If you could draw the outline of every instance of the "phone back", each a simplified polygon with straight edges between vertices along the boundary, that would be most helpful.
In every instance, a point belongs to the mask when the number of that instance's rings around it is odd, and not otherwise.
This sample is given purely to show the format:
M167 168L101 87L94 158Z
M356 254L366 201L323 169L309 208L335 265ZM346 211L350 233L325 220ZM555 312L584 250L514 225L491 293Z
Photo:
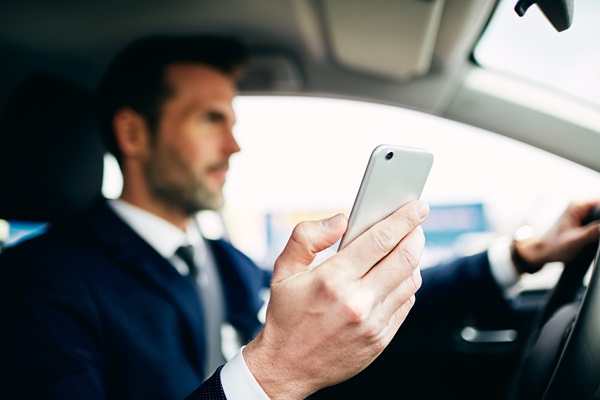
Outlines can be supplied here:
M350 214L348 230L342 238L339 248L340 250L349 243L376 223L387 217L399 208L411 201L419 199L422 192L433 162L433 156L431 152L425 149L388 145L379 145L373 151L370 157L356 198Z

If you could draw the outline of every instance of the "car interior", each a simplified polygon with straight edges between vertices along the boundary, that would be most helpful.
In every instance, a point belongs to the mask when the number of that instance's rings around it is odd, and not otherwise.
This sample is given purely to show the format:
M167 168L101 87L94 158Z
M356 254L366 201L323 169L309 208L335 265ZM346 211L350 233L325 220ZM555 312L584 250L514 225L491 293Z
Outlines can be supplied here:
M506 138L574 165L591 178L552 176L542 168L532 168L542 182L568 182L600 198L600 79L584 81L585 98L483 64L488 30L494 27L501 13L514 16L516 25L536 16L542 22L535 27L556 41L581 26L593 43L600 33L583 24L600 18L600 7L590 0L266 0L132 1L75 2L67 0L48 1L0 2L0 166L4 172L0 187L0 220L8 226L4 239L0 224L0 243L12 245L44 230L47 224L75 221L106 188L110 162L98 135L94 117L93 93L97 80L113 55L130 41L146 34L223 34L238 37L249 48L249 64L239 87L241 101L272 100L283 105L286 98L339 100L390 107L478 129L478 135ZM600 278L594 268L599 258L596 244L585 249L570 265L558 268L550 285L525 287L513 297L510 313L475 319L470 315L440 315L435 326L411 326L401 329L390 345L372 365L352 379L314 394L313 399L356 399L370 396L412 399L593 399L600 388L600 320ZM511 36L507 45L534 54L543 50L532 34ZM600 63L592 48L582 48L581 68L595 72ZM493 43L487 53L496 51L507 64L521 65ZM551 81L576 81L578 70L565 75L549 74ZM256 145L268 158L276 144L263 142ZM551 189L565 197L577 194L558 184ZM476 143L460 143L456 146L477 153ZM271 223L277 214L272 210L259 217ZM551 51L552 61L558 64L563 54ZM367 160L353 156L358 171ZM292 109L305 120L315 115ZM554 215L539 216L544 222L553 222ZM328 153L343 151L342 145L329 149ZM324 147L311 138L311 147ZM461 244L476 236L464 235ZM510 165L510 153L502 157ZM287 128L278 126L280 137ZM360 138L344 137L349 143ZM235 241L236 232L226 233ZM326 184L336 180L327 175ZM316 211L330 212L331 206ZM542 68L530 68L541 75ZM290 136L283 143L295 143ZM532 191L539 182L530 182ZM589 221L600 218L599 211Z
M104 148L93 122L93 99L91 91L62 77L44 72L30 74L21 81L4 105L0 119L2 147L0 151L0 163L5 171L19 165L19 174L8 174L3 180L3 187L10 196L1 196L0 208L5 219L20 221L40 221L51 223L73 219L87 208L100 194L102 185Z

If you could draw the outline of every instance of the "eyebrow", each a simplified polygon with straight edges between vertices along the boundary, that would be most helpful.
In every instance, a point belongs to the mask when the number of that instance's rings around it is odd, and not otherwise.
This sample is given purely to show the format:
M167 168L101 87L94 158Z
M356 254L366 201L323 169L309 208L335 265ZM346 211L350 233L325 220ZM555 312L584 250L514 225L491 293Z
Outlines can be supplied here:
M227 113L217 108L211 108L202 109L201 112L203 116L207 115L211 118L219 121L223 121L227 120ZM194 104L191 104L183 110L182 115L185 118L191 114L200 110L201 109ZM232 119L233 123L232 125L235 125L237 121L234 114Z

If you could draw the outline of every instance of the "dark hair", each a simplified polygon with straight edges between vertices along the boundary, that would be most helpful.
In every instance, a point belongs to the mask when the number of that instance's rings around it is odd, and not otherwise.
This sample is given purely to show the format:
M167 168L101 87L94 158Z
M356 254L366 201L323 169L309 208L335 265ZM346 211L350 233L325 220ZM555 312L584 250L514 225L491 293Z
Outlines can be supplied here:
M112 121L116 112L123 107L129 107L144 117L152 135L156 131L160 116L161 105L169 94L164 77L165 68L171 64L181 62L190 62L206 64L232 76L246 60L245 47L237 40L221 36L199 35L191 36L151 36L138 39L123 49L110 64L100 81L97 90L97 101L100 129L107 148L120 162L121 154L113 130Z

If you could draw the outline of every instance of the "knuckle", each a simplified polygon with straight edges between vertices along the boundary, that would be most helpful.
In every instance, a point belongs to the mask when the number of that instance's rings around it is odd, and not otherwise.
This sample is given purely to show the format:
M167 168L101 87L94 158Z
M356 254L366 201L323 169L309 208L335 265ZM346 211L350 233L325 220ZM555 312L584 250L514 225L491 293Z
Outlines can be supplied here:
M325 301L334 303L340 300L341 296L339 291L337 289L337 285L333 282L327 279L316 279L316 293L318 297L325 300Z
M291 235L290 240L291 240L298 243L302 243L306 242L308 235L308 222L304 221L297 224L294 228Z
M396 246L397 242L396 236L394 230L389 227L385 226L380 226L375 230L374 239L373 243L377 250L381 252L387 253Z
M377 332L373 331L371 336L369 336L370 341L371 343L370 348L372 353L375 354L379 354L385 350L387 344L381 335Z
M411 295L400 307L399 312L406 317L409 314L415 303L416 299L414 295Z
M420 258L411 246L403 246L399 248L401 264L405 265L409 265L413 268L417 268Z
M401 287L402 292L404 296L408 297L414 295L420 288L422 284L422 279L419 270L416 270L411 274L402 282Z
M422 230L418 228L409 233L397 248L398 256L401 265L409 266L416 269L420 263L421 256L425 243L425 238Z
M372 346L376 349L378 346L378 342L380 342L382 338L381 327L374 322L376 321L365 321L362 327L361 332L362 337Z
M349 324L356 325L362 324L366 321L366 316L364 310L356 304L346 303L343 308L343 314L346 320Z
M423 230L422 225L418 225L414 230L413 232L415 232L413 234L417 235L418 239L422 246L424 246L426 241L425 235Z
M414 305L416 301L416 297L413 295L412 295L402 304L401 309L402 310L401 312L407 316L410 312Z
M407 230L411 230L418 226L421 222L416 213L405 213L403 216L402 223L406 226Z

